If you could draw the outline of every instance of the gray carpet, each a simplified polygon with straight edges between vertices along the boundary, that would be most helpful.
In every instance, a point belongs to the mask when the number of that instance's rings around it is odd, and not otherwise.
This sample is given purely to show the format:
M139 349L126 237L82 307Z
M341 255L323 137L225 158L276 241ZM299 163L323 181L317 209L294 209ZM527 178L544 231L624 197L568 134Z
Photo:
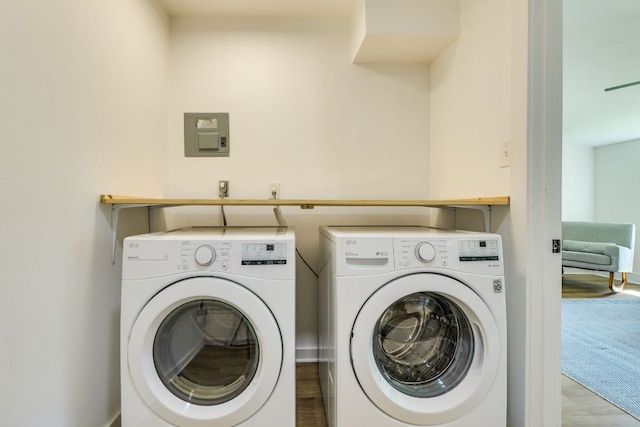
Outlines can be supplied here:
M590 298L588 299L562 299L562 358L561 365L563 373L640 420L640 298Z

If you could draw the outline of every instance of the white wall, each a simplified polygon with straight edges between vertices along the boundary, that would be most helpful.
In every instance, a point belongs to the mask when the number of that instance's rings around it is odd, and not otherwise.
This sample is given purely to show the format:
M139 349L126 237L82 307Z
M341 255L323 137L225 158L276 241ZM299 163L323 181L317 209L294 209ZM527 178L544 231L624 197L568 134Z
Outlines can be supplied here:
M351 65L349 57L350 28L347 22L334 21L222 20L173 19L172 24L172 91L171 194L217 196L216 184L218 179L230 179L233 197L267 197L267 180L281 180L283 198L372 198L376 197L407 198L427 195L428 135L428 67L424 65ZM230 113L231 154L229 158L185 158L183 152L182 113L190 111L225 111Z
M595 221L595 208L596 204L595 199L595 175L596 171L595 166L595 149L592 147L567 144L563 144L562 167L562 216L563 220L572 221Z
M268 198L268 180L281 181L281 198L356 199L419 199L428 197L429 177L429 70L427 65L352 65L350 58L350 24L345 20L253 20L173 19L171 27L171 86L172 94L170 164L170 195L174 197L216 198L218 180L229 179L231 198ZM289 207L283 210L289 225L295 225L299 250L317 271L318 225L324 223L426 223L429 213L427 209L395 210L406 217L389 216L390 209L355 209L317 208L311 212ZM230 153L229 158L185 158L183 148L183 112L230 112ZM317 345L317 281L302 263L298 263L296 339L299 358L312 357ZM226 208L228 225L276 224L270 208L245 208ZM190 224L221 224L218 209L200 210L185 209L166 213L170 226Z
M0 424L11 426L53 426L68 427L107 426L119 410L119 323L120 267L111 265L109 234L109 211L98 205L98 195L104 193L163 195L167 183L168 23L164 13L147 0L104 2L81 0L4 1L0 20L0 195L2 199L0 261L0 338L0 384ZM145 219L129 214L123 217L123 231L141 231Z
M636 197L640 180L640 172L637 163L640 158L640 140L626 142L599 147L595 148L595 220L603 222L630 222L636 224L636 240L634 266L635 273L629 274L629 280L640 283L640 257L640 248L639 244L640 234L640 200Z
M431 198L443 198L509 195L511 200L509 209L494 209L491 229L503 235L508 326L508 423L512 426L541 425L541 417L554 418L557 414L539 414L536 408L545 407L539 394L557 387L545 383L540 372L530 362L530 358L549 353L546 346L531 349L531 330L542 329L532 311L531 286L540 286L529 283L527 264L530 258L526 242L530 239L529 216L530 175L531 154L527 144L529 126L541 126L541 123L528 123L528 45L530 1L490 0L461 0L460 38L431 64L430 194ZM500 168L500 151L503 141L508 143L511 167ZM476 229L482 227L476 220Z
M633 196L640 178L640 174L636 166L636 159L640 158L640 140L626 142L597 147L590 147L564 144L563 149L563 191L562 214L563 220L613 222L631 222L640 227L640 205ZM640 251L636 251L634 265L636 271L640 270ZM631 273L628 278L634 282L640 282L640 273ZM637 232L636 241L636 249L640 238Z
M457 198L508 195L510 191L510 168L500 168L500 144L511 140L511 58L509 49L511 44L509 2L505 0L483 0L467 1L461 0L460 37L431 64L431 136L430 158L438 160L430 164L430 198Z

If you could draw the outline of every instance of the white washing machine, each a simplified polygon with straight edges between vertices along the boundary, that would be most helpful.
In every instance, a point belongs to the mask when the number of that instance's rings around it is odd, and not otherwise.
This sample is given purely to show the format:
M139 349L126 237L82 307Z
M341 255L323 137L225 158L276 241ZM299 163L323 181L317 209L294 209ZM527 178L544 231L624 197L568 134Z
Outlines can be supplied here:
M501 237L493 234L447 231L418 227L320 227L320 291L319 348L320 381L328 426L435 426L458 427L478 426L495 427L506 426L506 314Z
M293 229L285 227L214 228L194 228L129 237L124 240L121 321L121 382L123 427L201 426L240 427L295 426L295 239Z

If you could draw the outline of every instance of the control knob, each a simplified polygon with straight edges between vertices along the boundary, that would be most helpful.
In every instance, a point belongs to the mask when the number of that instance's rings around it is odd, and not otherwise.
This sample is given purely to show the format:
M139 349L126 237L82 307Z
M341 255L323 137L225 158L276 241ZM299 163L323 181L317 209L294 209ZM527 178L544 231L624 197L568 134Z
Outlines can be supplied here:
M430 243L426 242L421 242L416 246L415 253L417 258L421 261L425 263L432 261L435 259L436 252L434 247Z
M208 266L212 264L216 257L216 253L214 248L208 245L202 245L195 250L195 260L198 265L203 266Z

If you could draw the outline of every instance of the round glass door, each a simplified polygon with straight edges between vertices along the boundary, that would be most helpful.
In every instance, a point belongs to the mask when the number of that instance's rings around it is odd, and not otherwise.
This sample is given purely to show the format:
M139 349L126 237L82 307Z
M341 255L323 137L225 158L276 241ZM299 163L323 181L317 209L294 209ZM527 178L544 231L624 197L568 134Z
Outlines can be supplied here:
M380 410L404 423L429 426L446 424L458 418L482 402L497 375L500 362L502 345L495 318L482 298L461 281L440 274L421 273L399 277L382 286L363 304L353 324L350 348L353 371L362 390Z
M172 311L162 322L157 330L153 346L153 358L158 375L165 386L176 396L186 402L202 405L215 405L227 402L242 393L254 377L258 366L260 350L256 332L250 321L239 310L224 302L212 299L199 299L184 304Z
M273 392L280 376L283 360L283 342L279 326L272 312L262 299L242 285L225 279L210 277L194 277L170 284L151 298L138 315L130 332L127 354L127 368L139 395L160 418L174 425L198 427L216 426L227 427L236 426L258 412Z
M384 311L375 325L372 349L377 366L385 380L393 387L403 393L419 398L434 397L450 391L460 383L467 373L472 361L474 352L474 339L471 325L467 317L452 300L431 292L418 292L399 299Z

